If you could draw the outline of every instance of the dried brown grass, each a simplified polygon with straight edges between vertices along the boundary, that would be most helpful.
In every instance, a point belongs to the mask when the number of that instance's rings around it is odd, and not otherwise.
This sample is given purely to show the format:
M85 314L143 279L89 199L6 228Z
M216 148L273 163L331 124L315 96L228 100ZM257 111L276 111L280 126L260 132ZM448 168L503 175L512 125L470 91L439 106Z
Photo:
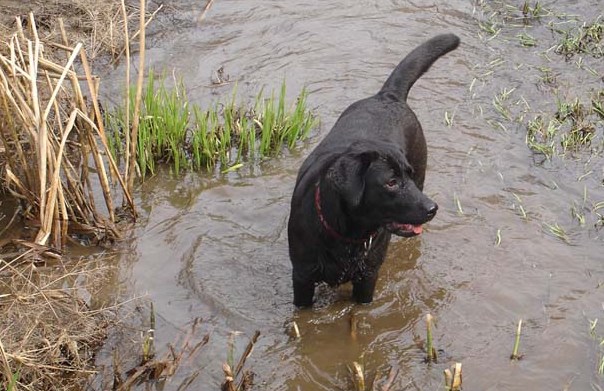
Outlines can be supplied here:
M59 253L47 247L21 241L4 241L0 248L5 255L0 260L0 316L0 388L16 390L83 390L83 386L94 373L94 358L96 350L105 338L106 330L113 313L109 309L98 310L92 307L92 300L98 293L107 277L108 262L104 259L102 264L88 260L87 265L80 262L64 263ZM85 296L91 298L86 301Z
M38 1L4 0L3 5L3 11L0 17L0 38L10 36L17 26L15 16L20 16L22 27L27 28L29 22L27 16L30 12L35 13L37 26L41 39L45 41L61 41L61 22L73 42L82 42L90 58L93 59L100 55L108 54L115 58L123 51L126 41L123 31L125 22L121 15L121 5L119 0L107 0L103 1L91 0L66 0Z

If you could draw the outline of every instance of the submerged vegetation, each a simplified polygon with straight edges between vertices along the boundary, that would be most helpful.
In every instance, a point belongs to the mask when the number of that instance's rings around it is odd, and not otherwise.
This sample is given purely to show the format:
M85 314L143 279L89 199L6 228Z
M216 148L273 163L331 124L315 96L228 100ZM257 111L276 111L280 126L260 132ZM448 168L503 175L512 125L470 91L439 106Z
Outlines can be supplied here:
M478 71L468 90L475 96L478 83L486 84L496 80L501 73L527 75L513 86L493 86L491 108L478 104L477 111L495 132L511 135L517 130L531 152L535 163L548 168L581 165L584 171L577 180L588 182L595 187L604 182L604 177L596 179L604 153L604 90L602 86L602 60L604 52L604 15L582 17L564 4L525 0L520 2L502 0L490 1L477 1L479 36L493 50L493 56L475 67ZM570 221L585 229L597 228L603 225L601 214L595 207L601 200L586 197L582 202L569 200ZM568 215L539 222L542 232L570 244L573 237ZM520 56L509 55L510 46L515 44ZM524 220L529 220L525 211L520 209Z
M602 127L604 90L600 88L580 91L581 96L576 96L570 99L561 93L558 87L560 80L549 64L540 65L536 55L534 61L527 59L529 63L537 62L537 65L527 65L539 71L539 79L542 85L550 87L553 97L548 111L541 110L532 116L535 110L523 95L517 98L515 103L504 104L516 88L505 89L493 98L493 105L500 118L487 121L497 129L507 130L506 122L523 124L526 130L526 144L532 150L550 159L555 156L562 157L570 153L580 152L591 147L594 140L603 138L599 131ZM577 17L544 7L539 1L533 2L526 0L521 7L502 1L496 1L491 3L479 2L486 18L478 23L482 31L486 33L489 41L499 34L514 36L519 40L520 45L528 50L543 44L534 38L530 30L543 26L554 33L557 41L553 46L545 47L534 53L547 59L551 52L564 56L566 60L574 59L577 67L585 70L594 76L594 81L601 77L601 72L589 66L582 56L587 56L599 59L604 55L604 18L601 14L592 22L582 22ZM496 66L500 65L506 61L500 58L489 65L490 70L482 74L482 78L492 75ZM512 114L511 106L524 107ZM516 64L517 69L528 67L524 64ZM602 150L602 145L595 145L593 150ZM498 26L497 31L484 26Z
M554 24L550 24L553 31L561 35L559 43L555 48L555 52L559 54L564 55L569 58L577 54L585 54L590 55L596 58L600 58L604 56L604 17L600 15L592 22L583 22L582 24L574 26L568 29L557 29Z
M286 84L282 83L278 98L273 92L269 98L264 98L262 90L258 94L252 107L236 104L236 90L232 93L232 98L225 103L216 103L212 108L205 110L188 101L182 82L176 82L174 87L167 88L163 77L158 79L151 70L142 96L137 145L137 162L141 175L154 174L158 163L168 163L175 173L187 170L213 169L219 163L223 172L240 167L242 162L255 157L262 158L275 155L285 146L292 149L297 142L307 137L316 120L306 107L307 92L303 90L298 97L294 107L290 109L285 104ZM126 125L126 114L123 108L119 107L105 115L110 130L108 136L112 154L117 159L122 158L126 147L124 132ZM134 107L134 90L130 89L130 108ZM134 113L132 108L128 117L133 119Z

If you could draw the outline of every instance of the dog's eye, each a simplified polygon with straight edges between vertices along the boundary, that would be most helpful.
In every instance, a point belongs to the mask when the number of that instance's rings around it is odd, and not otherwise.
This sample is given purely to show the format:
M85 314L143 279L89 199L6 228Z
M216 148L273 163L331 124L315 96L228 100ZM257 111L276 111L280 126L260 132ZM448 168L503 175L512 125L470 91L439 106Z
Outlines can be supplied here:
M392 178L385 183L385 187L388 189L393 189L398 186L398 181L394 178Z

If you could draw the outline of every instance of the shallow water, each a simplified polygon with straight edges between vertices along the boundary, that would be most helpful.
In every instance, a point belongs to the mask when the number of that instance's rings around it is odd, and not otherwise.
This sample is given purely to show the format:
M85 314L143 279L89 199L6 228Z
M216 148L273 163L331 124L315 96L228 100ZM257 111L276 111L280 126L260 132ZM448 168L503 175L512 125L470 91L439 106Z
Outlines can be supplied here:
M190 99L203 105L230 94L233 85L212 87L213 73L222 65L244 100L263 87L276 90L285 77L291 102L304 85L310 90L309 103L323 123L308 143L277 158L219 177L192 173L176 179L165 173L145 181L136 195L142 214L121 263L132 292L149 294L157 313L157 345L162 350L199 316L210 340L195 363L186 364L166 388L175 390L189 370L203 368L190 389L219 389L230 332L241 331L234 341L240 354L256 329L262 333L247 366L256 373L257 390L319 390L352 389L347 366L356 360L364 363L369 378L384 381L390 366L400 370L392 389L441 390L443 370L456 361L463 363L466 390L591 389L591 384L604 385L596 369L600 353L596 340L589 333L589 321L602 316L604 271L602 252L602 231L595 227L596 215L586 209L587 221L583 227L571 215L572 202L582 205L587 188L587 206L604 199L601 153L585 153L546 161L526 148L524 127L501 118L491 103L500 90L515 88L508 103L513 114L530 116L551 106L552 89L538 87L538 70L546 47L523 48L515 37L522 27L488 40L477 24L489 16L484 8L469 1L389 2L217 0L202 23L194 22L201 12L202 1L173 0L149 37L148 65L183 76ZM409 101L423 125L430 150L425 192L441 206L437 215L419 238L394 240L379 279L375 302L359 307L349 301L350 287L320 291L318 306L307 312L293 308L286 231L289 203L297 168L347 105L376 92L395 65L413 47L437 33L454 32L463 39L460 48L439 60L411 91ZM560 94L568 97L590 88L603 88L601 79L550 52L548 65L557 73ZM443 350L439 364L425 364L417 341L424 338L424 315L429 312L437 318L436 347ZM573 1L566 10L590 19L601 10L597 1ZM509 362L517 320L524 319L520 362ZM117 96L123 68L104 78L106 96ZM559 223L569 235L565 242L550 234L545 224ZM529 32L545 42L552 42L551 32L539 25ZM584 63L603 75L603 61L587 58ZM292 320L300 326L301 338L296 341L289 336ZM350 334L350 315L359 321L356 337ZM452 126L445 125L445 112L454 113ZM600 147L602 130L601 121L596 129ZM523 219L520 204L528 215Z

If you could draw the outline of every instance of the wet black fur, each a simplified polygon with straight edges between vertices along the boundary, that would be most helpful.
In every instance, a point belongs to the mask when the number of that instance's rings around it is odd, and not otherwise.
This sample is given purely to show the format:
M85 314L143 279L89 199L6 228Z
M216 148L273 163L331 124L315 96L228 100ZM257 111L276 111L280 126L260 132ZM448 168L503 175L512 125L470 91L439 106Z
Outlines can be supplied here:
M422 193L427 159L427 148L421 125L406 102L408 92L417 79L440 57L459 46L459 38L452 34L437 36L422 44L405 57L395 69L377 94L354 103L345 110L329 133L307 158L300 168L292 198L288 229L289 249L293 270L294 304L298 306L312 306L315 284L322 281L332 285L353 281L353 298L360 303L372 302L379 268L383 262L392 233L403 236L413 236L412 232L404 231L394 224L422 224L432 219L438 206ZM322 225L315 207L315 194L317 185L320 190L321 209L326 222L344 238L337 238Z

